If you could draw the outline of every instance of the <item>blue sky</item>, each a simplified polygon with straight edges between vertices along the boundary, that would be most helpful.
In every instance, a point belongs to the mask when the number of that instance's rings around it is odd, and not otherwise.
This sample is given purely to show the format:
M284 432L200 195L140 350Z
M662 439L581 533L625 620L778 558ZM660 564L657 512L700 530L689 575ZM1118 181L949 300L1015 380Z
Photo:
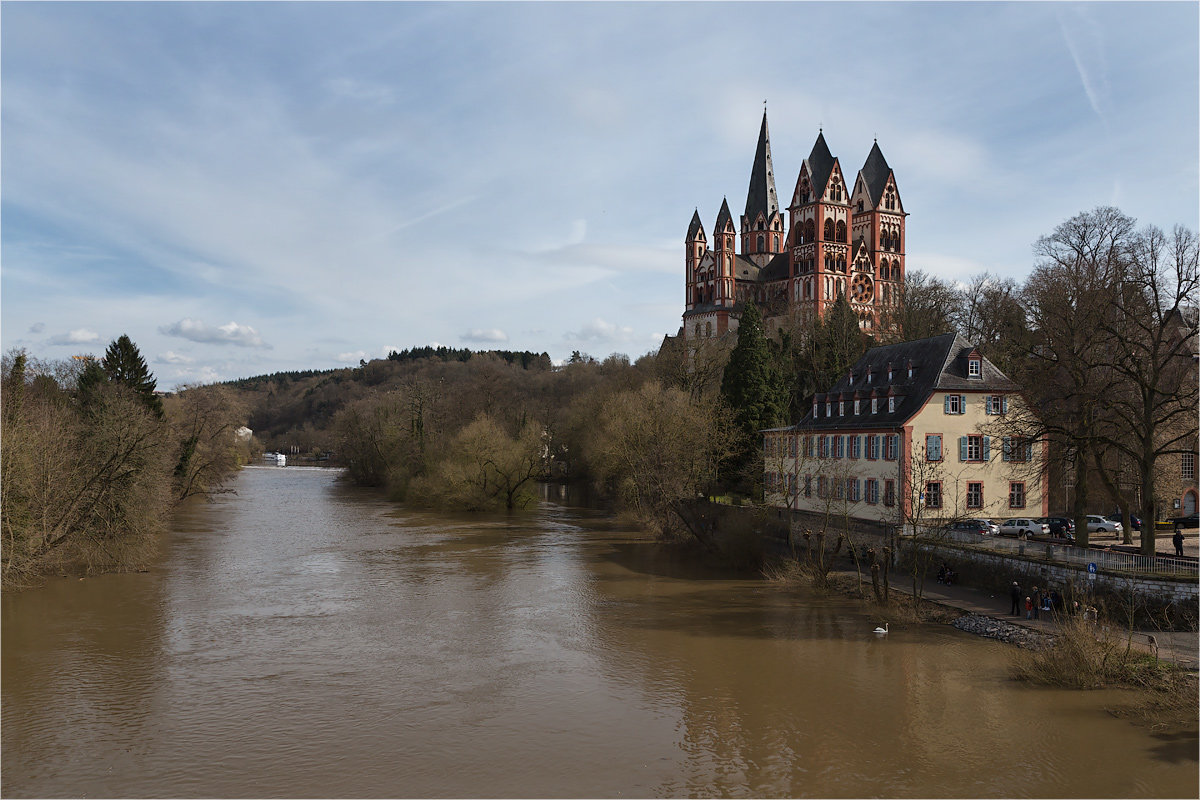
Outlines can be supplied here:
M1198 3L4 3L0 9L0 234L0 338L45 359L101 352L123 332L139 345L162 388L294 369L326 369L422 344L543 351L560 360L573 350L638 357L678 330L683 304L683 239L694 208L709 230L725 196L736 216L743 208L763 105L767 101L777 188L784 203L820 128L851 180L877 136L908 210L908 267L959 280L985 270L1022 280L1032 266L1032 242L1075 213L1112 203L1144 223L1197 227L1200 72Z

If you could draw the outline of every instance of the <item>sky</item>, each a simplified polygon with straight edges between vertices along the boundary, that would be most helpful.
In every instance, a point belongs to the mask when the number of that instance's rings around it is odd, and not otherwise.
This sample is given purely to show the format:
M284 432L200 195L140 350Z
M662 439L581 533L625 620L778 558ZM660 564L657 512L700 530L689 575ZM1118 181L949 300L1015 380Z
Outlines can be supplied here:
M679 329L684 300L684 237L695 209L710 232L723 199L742 213L765 100L777 189L784 206L820 130L851 182L876 139L896 176L907 220L907 266L956 282L985 271L1022 281L1034 265L1033 243L1072 215L1113 204L1145 225L1199 227L1200 7L1196 2L1008 3L554 3L98 3L5 2L0 8L0 344L47 360L102 353L111 340L128 333L164 389L282 371L335 368L423 345L547 352L557 361L573 353L643 355Z

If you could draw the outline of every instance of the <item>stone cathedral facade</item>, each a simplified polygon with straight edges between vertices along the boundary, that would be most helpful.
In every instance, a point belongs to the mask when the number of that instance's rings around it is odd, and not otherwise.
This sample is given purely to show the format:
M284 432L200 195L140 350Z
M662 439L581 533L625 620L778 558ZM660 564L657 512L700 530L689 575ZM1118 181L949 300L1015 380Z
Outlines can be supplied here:
M744 212L737 225L724 199L708 239L697 209L688 228L685 245L686 285L685 309L679 337L686 341L722 336L735 330L746 301L757 303L767 321L800 311L822 316L840 295L845 295L867 333L878 334L887 326L888 309L899 302L905 274L905 213L895 177L876 142L851 183L820 132L799 173L784 219L776 194L767 121L764 111Z

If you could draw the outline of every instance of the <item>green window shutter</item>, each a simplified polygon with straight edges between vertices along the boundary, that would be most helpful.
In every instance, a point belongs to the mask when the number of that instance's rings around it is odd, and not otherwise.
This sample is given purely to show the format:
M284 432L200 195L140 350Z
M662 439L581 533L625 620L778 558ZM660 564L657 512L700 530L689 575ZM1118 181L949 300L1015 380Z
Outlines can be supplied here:
M992 415L992 396L984 396L985 412L986 415Z
M982 437L982 460L986 462L990 461L990 437L986 435Z
M1006 462L1011 460L1011 441L1010 437L1003 437L1002 442L1002 461Z
M950 407L950 399L951 395L946 395L944 398L944 414L951 414Z
M968 439L965 435L959 438L960 452L960 461L964 462L968 460Z
M1002 400L1002 413L1008 413L1008 397L1003 395Z
M1033 447L1032 441L1025 443L1026 457L1026 461L1032 461Z
M966 395L959 395L959 414L965 414L966 404Z

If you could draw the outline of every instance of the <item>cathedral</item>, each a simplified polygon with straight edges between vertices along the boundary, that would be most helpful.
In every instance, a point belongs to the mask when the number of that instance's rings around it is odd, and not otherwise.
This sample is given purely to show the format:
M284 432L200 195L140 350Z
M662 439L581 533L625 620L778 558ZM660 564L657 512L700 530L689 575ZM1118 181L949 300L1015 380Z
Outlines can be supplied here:
M832 155L821 132L801 167L784 223L775 188L767 121L764 111L744 212L740 219L740 241L727 201L723 201L713 227L711 249L698 212L694 214L686 235L686 306L679 336L686 341L735 332L744 303L754 301L768 322L799 311L821 316L839 297L845 294L865 333L879 334L887 325L887 310L899 302L904 276L905 214L894 176L876 141L850 187L838 159Z

